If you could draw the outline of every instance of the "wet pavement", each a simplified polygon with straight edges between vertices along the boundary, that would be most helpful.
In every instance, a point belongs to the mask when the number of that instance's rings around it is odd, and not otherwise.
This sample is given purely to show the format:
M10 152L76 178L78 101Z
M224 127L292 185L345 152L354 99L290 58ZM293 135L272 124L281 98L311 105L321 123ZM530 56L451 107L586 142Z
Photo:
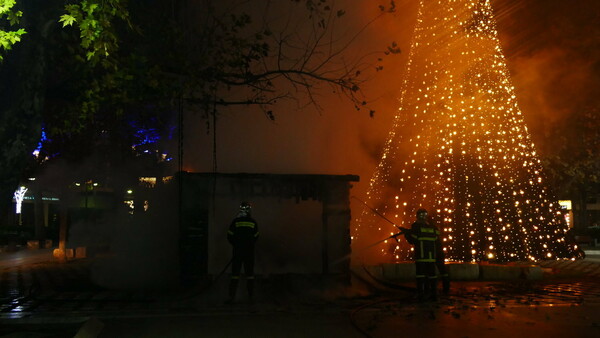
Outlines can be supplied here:
M379 337L386 337L394 331L399 336L450 337L591 337L600 335L600 322L599 305L580 302L573 303L563 302L537 302L539 297L524 301L505 302L501 299L492 302L472 300L466 302L453 300L436 303L408 305L405 301L401 305L392 301L383 302L374 307L369 307L354 316L354 320L366 336Z
M308 291L301 285L279 285L257 279L257 297L254 303L247 302L242 293L236 305L225 305L223 301L227 292L227 278L222 278L217 284L188 289L166 291L118 291L99 288L90 281L90 260L83 259L60 263L53 259L48 249L0 255L0 337L69 337L85 333L85 337L237 337L241 336L280 337L388 337L392 336L449 337L497 337L509 335L516 337L533 337L598 336L600 332L600 261L591 256L584 260L572 262L556 261L540 262L547 276L541 281L471 281L453 282L450 294L434 302L418 303L406 288L391 289L360 280L346 288L312 288Z

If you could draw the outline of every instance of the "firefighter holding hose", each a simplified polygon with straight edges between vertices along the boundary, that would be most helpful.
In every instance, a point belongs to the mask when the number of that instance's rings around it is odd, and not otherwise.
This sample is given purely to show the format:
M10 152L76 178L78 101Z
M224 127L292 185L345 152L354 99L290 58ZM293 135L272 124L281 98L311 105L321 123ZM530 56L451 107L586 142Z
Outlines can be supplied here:
M385 239L394 238L397 242L400 235L404 235L407 241L414 246L414 256L416 268L416 279L418 298L423 301L427 298L437 300L437 280L436 267L442 279L444 294L448 294L450 289L450 284L449 275L445 265L445 255L440 238L440 232L435 225L428 222L428 212L424 209L419 209L416 214L417 218L410 228L400 227L363 201L354 196L353 197L364 205L374 213L389 223L397 227L401 231Z
M246 276L246 283L249 299L253 302L254 288L254 251L255 243L259 235L257 222L251 216L251 205L247 202L242 202L237 217L231 223L226 237L232 246L232 272L229 290L229 298L226 303L230 304L234 302L236 293L238 286L242 265Z
M416 281L418 300L437 300L437 281L436 264L444 281L444 293L449 289L449 282L444 264L443 252L440 239L440 233L436 226L428 222L428 212L424 209L419 209L416 214L417 219L412 225L410 229L402 228L400 232L393 237L403 234L408 242L414 246L414 257L416 269Z

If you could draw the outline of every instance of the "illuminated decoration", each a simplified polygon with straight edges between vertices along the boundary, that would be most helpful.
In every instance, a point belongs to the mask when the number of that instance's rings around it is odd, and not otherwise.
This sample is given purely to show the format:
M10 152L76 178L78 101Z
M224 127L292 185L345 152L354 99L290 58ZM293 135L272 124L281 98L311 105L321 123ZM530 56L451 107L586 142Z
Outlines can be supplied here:
M570 200L559 200L559 204L563 210L564 219L567 224L569 228L573 228L574 225L573 220L572 201Z
M156 128L142 127L137 125L137 123L131 122L130 123L136 130L134 134L135 142L132 146L134 149L140 146L144 145L155 144L160 140L160 136L159 132Z
M21 185L14 193L14 197L16 204L16 209L15 213L17 214L21 214L22 208L22 203L24 199L26 193L28 189L26 187L22 186Z
M86 190L93 190L94 188L99 186L99 183L97 182L93 182L92 180L88 180L83 183L83 189ZM77 187L82 187L82 183L76 182L73 184Z
M154 188L156 184L157 180L156 177L139 177L139 179L140 185L145 186L150 188Z
M135 208L134 205L134 201L132 200L125 200L124 203L125 205L126 203L127 207L128 214L133 215L134 213Z
M149 188L155 188L155 187L157 183L157 178L155 177L139 177L139 181L140 185ZM173 176L166 176L161 178L162 183L165 184L169 182L173 179Z
M41 136L37 146L35 150L32 153L32 154L35 158L39 158L40 153L44 142L48 141L44 128L42 128L41 132ZM46 160L48 159L47 157Z
M159 161L162 162L168 162L173 160L173 158L169 156L167 155L169 154L164 153L162 154L160 154Z
M42 201L51 201L53 202L60 201L60 199L55 197L42 197ZM36 199L32 196L26 196L22 199L25 200L29 200L33 201Z
M568 210L572 210L572 201L570 200L558 200L559 204L563 209Z
M60 154L58 153L49 153L47 149L47 148L42 151L44 144L49 144L47 143L52 142L52 139L48 138L46 133L44 127L41 128L41 133L40 138L38 142L37 147L33 150L32 154L35 159L41 163L42 163L58 155Z
M161 139L161 134L159 129L155 127L151 127L158 124L157 119L149 119L151 120L145 121L143 125L136 121L129 121L129 125L134 129L134 141L131 148L139 154L155 154L159 162L168 162L174 159L166 153L161 152L158 150L158 146ZM172 139L176 127L170 127L168 130L167 138Z
M473 262L490 260L498 262L569 258L580 257L576 246L567 239L565 223L558 203L546 186L541 164L519 108L495 26L495 21L489 0L421 0L401 95L400 106L387 139L381 160L371 180L367 198L367 203L400 226L409 227L414 222L416 209L427 208L432 220L442 232L443 247L447 261ZM366 208L353 228L353 242L358 248L366 246L371 240L384 238L398 232L397 228L387 223ZM410 259L410 248L405 241L387 241L378 247L389 262Z
M573 213L570 209L568 212L564 214L565 221L569 228L572 228L574 224L573 223Z

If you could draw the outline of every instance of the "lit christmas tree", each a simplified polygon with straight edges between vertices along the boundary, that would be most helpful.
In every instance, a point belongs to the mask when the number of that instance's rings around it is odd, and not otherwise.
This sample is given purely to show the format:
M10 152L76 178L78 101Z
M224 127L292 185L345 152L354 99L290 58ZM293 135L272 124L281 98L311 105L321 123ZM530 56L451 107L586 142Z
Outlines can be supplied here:
M578 247L567 238L568 230L556 199L547 188L542 171L542 166L518 106L498 37L490 0L421 0L398 112L387 140L382 158L370 182L367 203L399 226L410 228L418 208L427 208L433 221L443 233L443 245L447 260L464 262L489 260L498 262L569 258L579 258ZM354 229L353 240L358 248L375 238L383 238L399 231L369 210L364 210ZM408 245L390 240L380 246L382 255L389 255L390 260L407 260L410 256Z

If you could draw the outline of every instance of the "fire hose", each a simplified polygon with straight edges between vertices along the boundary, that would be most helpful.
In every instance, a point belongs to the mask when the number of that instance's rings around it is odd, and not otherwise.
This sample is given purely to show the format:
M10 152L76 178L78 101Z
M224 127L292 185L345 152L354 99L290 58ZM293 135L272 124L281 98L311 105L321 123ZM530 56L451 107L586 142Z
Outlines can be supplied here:
M371 211L378 216L382 218L382 219L395 226L400 232L396 234L394 234L374 244L377 244L382 241L384 241L391 238L397 239L398 236L406 232L408 229L399 226L379 212L374 208L368 205L367 203L355 196L351 197L355 199L361 203Z

